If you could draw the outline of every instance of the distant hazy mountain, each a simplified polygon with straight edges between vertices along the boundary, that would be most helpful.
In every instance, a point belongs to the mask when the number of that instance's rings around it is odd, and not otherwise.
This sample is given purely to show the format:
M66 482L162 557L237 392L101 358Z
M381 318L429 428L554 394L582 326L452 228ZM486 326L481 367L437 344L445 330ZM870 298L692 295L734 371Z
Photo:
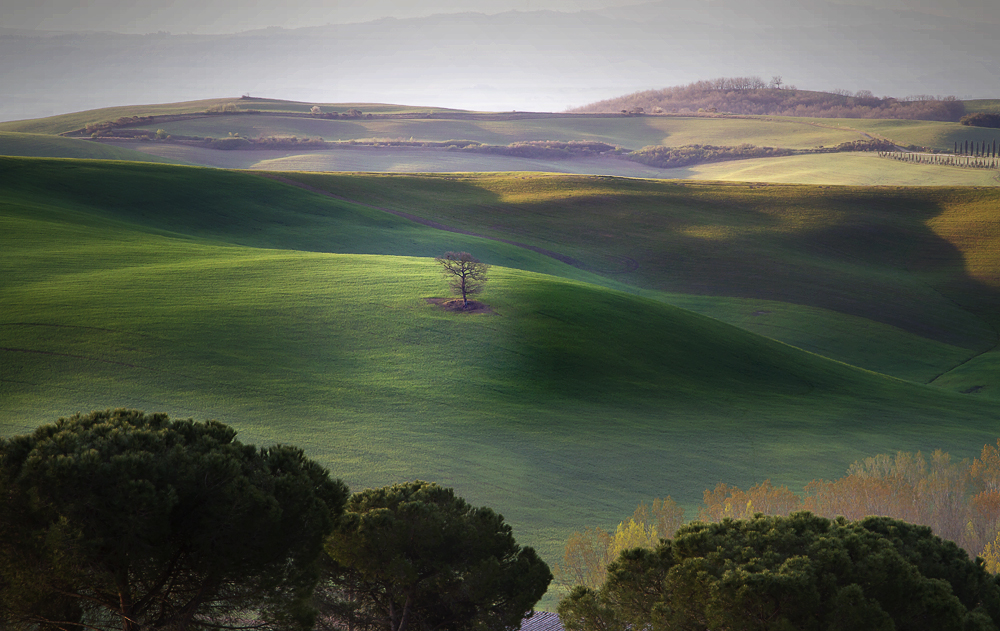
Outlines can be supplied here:
M1000 96L1000 75L993 66L1000 50L996 24L987 19L977 20L973 4L946 17L909 9L867 9L818 0L692 0L682 5L668 0L630 7L569 13L551 11L453 14L292 29L273 28L227 35L125 35L109 33L54 33L0 28L0 121L122 104L174 101L241 94L323 102L389 102L493 110L559 110L631 92L722 76L781 75L787 83L806 89L869 89L879 95L952 94L961 97Z

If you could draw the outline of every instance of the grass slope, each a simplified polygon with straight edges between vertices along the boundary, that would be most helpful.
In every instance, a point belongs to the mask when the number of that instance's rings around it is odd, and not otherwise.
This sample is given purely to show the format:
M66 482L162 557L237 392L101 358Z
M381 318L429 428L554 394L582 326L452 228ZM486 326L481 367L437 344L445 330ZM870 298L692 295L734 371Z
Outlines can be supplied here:
M977 113L981 112L994 113L1000 113L1000 99L977 99L973 100L968 100L964 101L965 109L966 113Z
M950 151L956 143L993 141L992 131L943 122L903 120L806 118L767 116L728 117L698 116L573 117L522 118L511 120L468 120L458 110L364 103L318 104L324 112L343 112L353 108L375 114L434 113L434 119L328 119L274 115L283 113L306 114L314 104L270 99L243 99L224 98L169 104L125 106L23 121L0 123L0 131L47 134L57 134L83 128L86 124L137 115L195 115L215 106L234 102L239 108L260 110L266 114L216 114L171 121L160 121L143 127L153 131L161 128L174 135L220 137L236 134L246 137L281 136L343 140L399 139L425 141L469 140L500 145L516 142L538 140L603 142L633 150L649 145L682 146L692 144L737 145L742 143L798 149L809 149L878 136L888 138L901 145L915 145ZM995 101L969 102L970 111L989 111Z
M13 132L0 132L0 155L9 156L74 158L139 161L146 162L177 163L181 161L140 151L127 147L119 147L77 139L73 139L41 134L29 134Z
M0 234L5 235L0 257L0 425L8 435L78 410L121 405L232 422L246 441L298 443L356 488L420 477L455 486L467 499L500 509L516 527L519 540L537 546L552 561L568 531L589 523L611 524L642 498L671 494L690 507L716 481L745 484L768 477L795 485L817 476L838 476L852 459L883 451L940 447L962 457L996 438L992 403L859 370L660 302L573 280L506 267L496 268L484 299L496 314L470 317L441 311L423 299L442 294L443 284L433 260L381 254L486 246L481 240L435 231L370 209L303 192L253 175L150 165L4 159L0 161ZM560 273L579 273L495 243L487 256ZM443 197L455 191L428 179L410 181L416 190L441 188ZM380 189L394 184L382 178L367 184ZM322 241L328 250L307 252Z
M439 141L461 139L496 144L536 140L582 140L603 142L635 150L648 145L724 144L728 145L749 144L798 148L810 148L820 145L834 145L863 138L857 131L817 125L793 119L678 117L564 117L492 121L482 120L450 119L445 115L430 119L363 119L341 120L245 115L218 115L152 125L145 128L162 128L174 135L224 137L231 133L247 137L273 136L321 137L328 141L382 138Z
M620 282L656 292L774 301L812 308L812 316L774 331L777 337L869 368L912 366L892 374L929 380L995 345L1000 324L996 315L1000 261L994 248L997 229L985 216L1000 202L1000 192L994 189L866 188L660 182L599 177L520 174L358 176L302 173L288 176L350 199L361 199L489 236L511 239L571 255L593 271ZM871 338L884 335L883 325L893 328L899 341L913 335L913 344L944 344L913 363L908 343L871 365ZM734 321L731 302L721 303L717 312L704 300L701 311ZM843 326L842 316L853 316L882 325L869 327ZM851 336L851 328L869 332Z
M991 170L908 163L883 158L871 153L847 153L817 154L711 163L676 169L662 169L657 177L720 181L859 186L1000 186L1000 178L997 171Z
M856 119L793 119L797 120L808 120L817 125L827 125L844 130L854 130L890 139L898 145L906 146L913 145L948 152L953 151L955 143L991 141L995 139L1000 140L999 130L966 126L956 122L919 121L913 120Z
M113 120L127 116L166 116L201 113L215 106L223 106L233 102L239 109L274 112L310 113L312 105L320 105L323 111L344 111L356 108L368 112L386 114L417 112L447 112L456 111L444 108L418 107L399 105L358 103L321 104L262 98L243 99L236 97L219 98L163 104L140 104L97 109L27 120L0 122L0 131L48 134L59 134L83 128L86 124Z
M536 140L583 141L603 142L633 150L649 145L681 146L695 144L730 145L748 144L796 149L827 147L874 136L887 138L902 146L914 145L951 152L955 143L990 141L997 136L994 130L966 126L953 122L908 120L763 117L644 116L640 117L564 117L492 121L449 119L445 111L433 119L363 119L341 120L245 115L219 115L148 125L142 128L153 130L160 128L177 135L223 137L231 133L247 137L275 136L320 137L329 140L393 139L439 141L461 139L496 144ZM360 104L359 109L368 108L377 113L380 107Z
M880 158L868 153L841 153L730 161L673 169L656 168L614 157L604 156L566 160L543 160L438 149L362 147L315 151L277 150L223 151L166 143L115 142L114 146L128 148L175 161L221 168L290 171L405 173L495 172L528 171L551 173L592 174L642 178L866 186L999 186L1000 180L994 171L913 164Z
M88 220L125 221L137 229L183 239L198 238L219 244L323 252L392 254L433 257L448 249L474 250L491 263L575 279L602 282L601 277L566 265L549 257L503 243L431 229L358 204L339 202L255 175L186 167L167 168L157 165L128 162L0 158L0 173L3 177L0 203L37 207L41 213L49 204L79 212Z

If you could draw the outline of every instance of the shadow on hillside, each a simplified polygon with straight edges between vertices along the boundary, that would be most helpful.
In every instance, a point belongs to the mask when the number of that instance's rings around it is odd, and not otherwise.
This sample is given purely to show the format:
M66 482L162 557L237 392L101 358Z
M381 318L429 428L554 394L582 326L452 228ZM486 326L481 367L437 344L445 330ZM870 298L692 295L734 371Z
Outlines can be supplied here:
M560 260L627 284L674 293L773 300L835 311L891 325L922 337L980 352L994 346L1000 324L1000 291L973 278L967 271L963 252L928 226L949 207L984 203L983 196L992 197L1000 207L1000 191L969 189L858 188L707 183L656 182L593 176L568 176L559 182L545 176L513 175L506 188L517 188L521 202L510 202L477 183L476 176L385 177L377 189L355 179L339 178L343 195L395 210L402 209L441 223L460 222L462 229L558 256ZM533 193L545 197L544 201L532 201Z
M928 223L944 214L946 204L982 203L982 195L992 196L1000 208L1000 191L955 189L877 189L768 186L738 184L644 183L636 191L616 198L593 196L545 204L524 204L517 209L526 216L546 214L553 232L564 235L567 250L588 253L578 257L593 270L626 283L667 292L771 300L827 309L888 324L929 339L980 351L993 346L1000 324L1000 291L970 276L962 250L932 230ZM631 267L609 276L605 263L612 260L629 261Z
M826 309L888 324L923 337L980 352L993 348L1000 328L1000 290L969 275L963 251L928 226L946 211L968 205L1000 207L1000 190L852 188L661 182L594 176L553 177L511 173L499 184L487 189L482 176L448 175L425 177L384 175L374 178L329 175L295 176L340 198L365 205L369 210L308 195L290 196L286 186L245 174L133 164L67 163L55 161L23 162L7 159L20 176L7 179L3 188L11 194L63 198L74 206L156 230L251 246L315 251L434 256L464 240L426 224L416 231L404 220L371 211L386 210L407 213L467 235L471 233L513 244L633 286L679 293L773 300ZM993 239L994 224L969 216L953 238ZM518 266L507 250L476 254L491 264Z

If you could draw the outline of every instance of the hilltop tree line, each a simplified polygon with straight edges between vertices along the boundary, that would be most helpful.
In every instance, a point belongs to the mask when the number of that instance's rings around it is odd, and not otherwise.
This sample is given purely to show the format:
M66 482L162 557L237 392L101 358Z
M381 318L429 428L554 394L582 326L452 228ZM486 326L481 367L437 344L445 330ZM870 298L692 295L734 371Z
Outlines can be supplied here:
M792 86L784 86L779 76L766 83L761 77L744 77L740 78L724 78L655 90L643 91L590 104L570 111L586 113L622 112L675 113L714 112L744 115L774 115L833 118L865 118L959 121L965 112L963 103L952 96L940 97L921 95L899 99L891 97L877 97L865 89L854 93L844 91L824 92L799 90Z
M988 113L980 112L963 116L960 121L962 125L970 126L974 126L990 128L1000 128L1000 114Z
M294 447L282 445L258 448L238 442L233 429L219 422L178 421L133 410L111 410L57 420L27 435L0 440L0 628L16 631L162 631L350 629L354 631L515 630L547 588L552 574L532 548L518 546L504 518L490 509L471 506L448 489L421 480L350 494L346 485Z

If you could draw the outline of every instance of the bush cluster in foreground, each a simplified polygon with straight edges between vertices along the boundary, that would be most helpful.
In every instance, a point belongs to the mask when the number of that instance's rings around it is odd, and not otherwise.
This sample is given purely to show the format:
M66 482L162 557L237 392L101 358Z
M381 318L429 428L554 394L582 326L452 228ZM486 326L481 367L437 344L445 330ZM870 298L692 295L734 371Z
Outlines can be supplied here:
M20 631L269 629L285 631L313 629L319 619L324 628L350 628L355 630L514 629L546 590L552 574L532 549L518 546L503 518L487 508L471 507L449 489L418 481L350 495L347 486L297 448L279 445L261 449L239 443L234 429L214 421L202 423L132 410L111 410L61 419L30 434L0 441L0 628Z
M663 540L654 550L636 548L624 551L608 568L606 581L597 589L577 586L559 603L559 614L567 631L689 630L764 631L876 630L885 631L995 630L1000 619L1000 585L978 559L973 561L953 543L935 536L929 528L878 516L852 522L842 518L831 520L803 512L784 517L758 515L746 520L725 519L718 523L695 522L679 529L672 540Z

